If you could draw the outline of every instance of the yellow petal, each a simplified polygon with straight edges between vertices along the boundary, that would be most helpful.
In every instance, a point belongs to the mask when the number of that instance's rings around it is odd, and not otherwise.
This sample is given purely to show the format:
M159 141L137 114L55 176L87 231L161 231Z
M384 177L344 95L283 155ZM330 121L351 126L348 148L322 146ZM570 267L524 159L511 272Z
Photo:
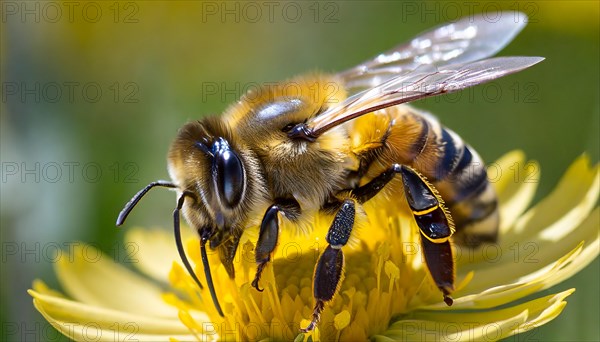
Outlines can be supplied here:
M593 232L593 227L600 227L600 209L597 208L584 224L589 228L589 234L585 238L585 243L582 243L583 249L576 255L572 259L566 267L560 267L557 272L546 278L543 289L545 289L555 285L575 274L597 258L600 250L600 231ZM538 274L544 274L550 267L546 267L539 270L535 273L521 278L520 281L529 281L530 277L534 277Z
M146 229L137 227L127 229L125 237L125 249L129 254L129 259L133 259L132 265L145 274L159 281L166 283L168 282L168 274L173 261L179 261L179 257L176 250L174 239L172 233L162 229Z
M33 290L41 294L43 294L61 298L65 298L65 296L61 293L48 287L42 280L36 279L35 279L32 284Z
M334 319L334 325L337 330L341 330L345 328L350 322L351 317L349 312L347 310L343 310L343 311L336 315Z
M512 228L514 223L521 214L526 210L533 198L538 187L540 176L540 166L535 162L526 162L524 153L521 151L512 151L488 166L488 176L497 193L500 209L500 231L502 235Z
M493 319L490 321L483 321L486 317L481 317L476 321L458 321L451 317L447 317L451 321L410 320L401 321L393 324L385 334L391 337L395 340L410 341L494 341L502 338L503 332L509 332L511 327L518 327L526 322L528 313L525 311L517 315L511 316L504 319ZM505 333L504 335L509 336L509 334Z
M580 245L543 272L536 272L536 277L526 281L520 281L490 288L476 294L458 297L451 308L441 305L437 303L426 308L428 309L437 310L486 309L496 307L513 302L541 290L546 287L545 282L552 278L563 268L573 264L577 256L581 253L582 243Z
M535 263L532 272L524 276L515 278L514 274L509 276L512 266L515 274L521 274L517 268L521 265L509 264L499 269L491 266L491 270L476 272L474 279L464 290L457 291L454 304L451 309L482 308L489 308L512 302L531 294L551 287L568 278L592 262L598 255L600 248L600 234L597 229L600 224L600 209L597 208L584 223L582 229L588 233L587 237L589 242L585 244L582 242L575 248L545 267L539 268ZM504 274L504 278L513 279L501 284L507 284L490 288L488 278L493 277L501 278L496 274ZM437 310L449 310L446 306L437 303L426 308ZM543 251L551 253L556 249L562 250L563 246L553 248L549 245L544 247ZM574 245L574 241L565 241L565 246ZM483 291L478 293L469 295L461 295L462 294ZM476 278L478 285L472 286Z
M114 262L109 257L93 247L82 243L77 243L67 258L61 258L55 265L55 271L62 286L69 295L78 301L95 306L114 309L129 313L146 315L158 317L177 317L177 310L164 302L161 298L162 290L157 285Z
M519 236L515 238L509 234L504 237L506 239L523 240L529 237L537 235L541 230L549 230L554 232L555 237L568 234L573 228L578 226L595 206L597 202L600 189L600 167L590 167L590 161L588 155L582 155L569 168L550 195L524 214L515 224L514 233Z
M477 265L462 265L459 273L475 270L475 275L473 279L466 287L462 293L476 293L488 288L504 284L529 282L536 278L544 278L544 288L548 287L547 284L556 284L568 274L573 274L588 264L596 258L599 250L598 246L600 219L600 209L596 208L570 235L566 236L558 243L537 237L532 239L514 243L510 245L485 247L489 251L488 258L483 260ZM587 242L584 246L585 254L578 256L577 262L571 262L561 272L562 276L556 274L554 278L546 278L548 269L553 267L555 261L570 253L572 246L577 246L582 240ZM484 248L477 253L486 253Z
M444 340L459 341L498 340L516 334L526 332L551 320L561 313L566 303L564 299L575 290L571 289L560 293L533 300L519 305L497 310L456 313L449 311L425 312L426 311L415 312L406 317L391 324L388 330L383 335L393 339L407 341Z
M513 193L515 193L520 186L520 182L514 182L514 179L509 171L513 169L517 165L522 165L525 160L525 155L523 151L519 150L514 150L505 154L495 161L489 164L488 169L489 182L494 186L495 191L500 199L509 199Z
M88 305L82 303L29 290L29 294L34 298L34 305L47 321L63 334L75 340L122 341L129 340L150 341L167 340L170 336L182 340L190 340L192 337L186 327L178 320L176 316L169 319L165 318L159 318L122 312L118 310L109 309Z
M513 281L548 265L566 253L581 241L594 241L597 236L597 224L593 221L598 214L589 215L598 200L600 180L599 167L590 168L588 159L584 156L578 159L569 169L552 194L526 213L516 224L514 229L501 237L499 244L487 245L475 250L457 247L456 256L459 274L475 270L476 276L468 289L475 291Z

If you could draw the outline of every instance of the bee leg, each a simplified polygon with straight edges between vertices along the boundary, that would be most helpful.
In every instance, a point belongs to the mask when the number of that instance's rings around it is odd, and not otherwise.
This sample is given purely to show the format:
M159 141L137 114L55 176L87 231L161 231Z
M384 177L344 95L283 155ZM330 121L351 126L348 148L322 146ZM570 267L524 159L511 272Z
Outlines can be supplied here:
M445 209L443 200L432 185L422 176L409 167L395 164L365 185L353 190L353 195L361 202L367 201L378 193L393 177L397 173L401 174L406 197L414 218L421 231L421 242L424 252L425 261L432 277L443 294L444 302L448 305L452 305L453 301L449 294L454 290L454 262L449 237L454 233L454 225L449 212Z
M262 292L264 289L259 288L259 281L262 273L267 264L271 259L271 255L275 249L278 241L279 232L279 228L281 224L281 220L280 213L293 220L300 215L300 205L294 200L286 200L282 199L277 201L277 203L270 206L266 211L261 224L259 236L255 249L255 260L257 264L257 269L254 280L250 284L259 291Z
M441 243L434 243L427 238L421 237L421 244L423 248L426 264L436 284L442 293L444 302L450 307L453 303L453 299L450 295L454 290L454 262L450 242L447 240Z
M255 277L251 284L255 288L262 293L263 289L259 288L259 282L262 272L269 261L278 241L279 229L281 219L279 216L280 208L275 204L268 208L262 220L258 239L255 250L255 260L257 264L257 269Z
M454 289L454 262L449 237L454 233L454 225L449 212L444 206L444 202L435 189L425 178L410 168L403 166L401 171L405 194L410 208L421 233L421 241L427 266L434 281L443 294L444 301L449 307L453 302L450 294Z
M315 268L313 283L313 294L316 301L310 324L300 331L305 332L313 330L319 321L322 312L326 303L331 301L339 289L343 277L344 259L344 255L341 248L346 245L352 231L354 225L356 205L355 201L351 199L346 199L342 203L334 219L326 237L326 240L329 244L320 257Z

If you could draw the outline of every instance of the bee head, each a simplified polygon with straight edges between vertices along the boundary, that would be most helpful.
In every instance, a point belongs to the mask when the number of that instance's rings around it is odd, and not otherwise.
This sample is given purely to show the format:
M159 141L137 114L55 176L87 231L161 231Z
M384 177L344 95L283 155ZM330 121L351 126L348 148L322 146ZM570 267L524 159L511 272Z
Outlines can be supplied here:
M183 190L195 194L196 201L186 202L183 213L189 223L197 229L209 229L211 234L210 243L211 247L216 247L228 239L233 232L244 220L248 213L247 207L255 196L250 190L258 187L253 185L260 181L260 173L256 169L257 162L251 152L240 140L223 121L216 117L210 117L199 121L190 122L182 127L169 152L169 172L173 180Z

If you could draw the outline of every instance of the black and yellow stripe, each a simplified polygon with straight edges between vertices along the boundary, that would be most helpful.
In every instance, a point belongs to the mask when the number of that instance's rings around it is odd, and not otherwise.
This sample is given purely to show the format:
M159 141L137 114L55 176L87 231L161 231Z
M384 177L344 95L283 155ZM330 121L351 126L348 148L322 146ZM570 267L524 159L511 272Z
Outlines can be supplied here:
M401 170L402 178L406 197L414 218L423 236L427 239L434 243L444 243L454 232L454 223L451 216L445 208L443 200L437 192L421 174L409 167L403 166Z
M439 177L434 184L445 199L457 226L457 233L454 240L466 245L475 246L483 242L495 242L497 238L499 219L497 207L497 200L495 192L488 180L485 165L477 153L469 146L463 143L459 136L444 127L441 139L444 152L436 169ZM456 161L455 167L451 165Z
M475 150L464 142L456 133L440 124L436 117L408 106L396 106L373 114L388 116L390 128L384 143L385 147L378 151L379 164L398 163L412 167L429 180L432 192L439 191L439 198L443 198L456 226L455 241L466 245L475 246L483 242L494 242L497 237L499 222L496 193L488 180L485 165ZM415 218L422 211L429 208L418 208Z

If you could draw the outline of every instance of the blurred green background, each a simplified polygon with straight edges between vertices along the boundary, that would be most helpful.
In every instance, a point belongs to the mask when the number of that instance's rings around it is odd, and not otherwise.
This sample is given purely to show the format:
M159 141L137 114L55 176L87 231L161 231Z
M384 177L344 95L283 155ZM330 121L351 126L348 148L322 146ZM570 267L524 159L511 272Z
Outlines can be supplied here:
M569 164L584 151L598 161L600 116L599 93L599 5L598 1L420 2L357 1L325 2L201 2L197 1L89 2L2 2L1 204L2 272L1 286L2 340L57 340L25 292L34 278L41 278L54 288L59 288L52 269L56 248L77 240L91 243L123 262L124 253L119 252L124 230L114 227L116 215L132 194L152 180L167 178L165 155L180 125L207 114L218 113L254 84L281 80L310 70L339 71L348 68L433 26L474 13L500 10L522 10L530 16L530 24L500 55L546 56L546 61L526 71L468 91L415 104L432 111L478 150L486 161L493 161L511 149L521 149L543 166L537 200L549 193ZM599 340L599 266L598 259L578 275L546 293L572 287L578 288L560 317L527 337L539 340ZM170 228L174 199L172 193L157 191L141 202L127 224Z

